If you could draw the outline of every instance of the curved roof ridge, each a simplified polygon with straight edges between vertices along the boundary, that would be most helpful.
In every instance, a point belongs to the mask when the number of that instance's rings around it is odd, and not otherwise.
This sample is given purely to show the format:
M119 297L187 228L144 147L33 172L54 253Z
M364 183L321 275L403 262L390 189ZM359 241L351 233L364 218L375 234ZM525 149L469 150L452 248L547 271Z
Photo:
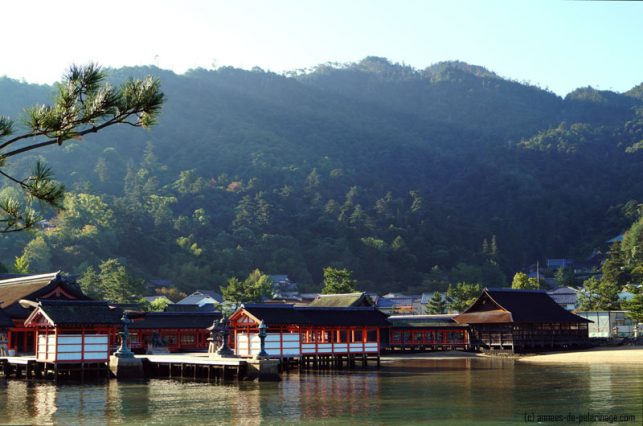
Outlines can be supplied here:
M19 277L12 278L4 280L0 280L0 286L7 285L24 283L49 278L52 280L56 278L60 278L60 270L52 273L32 275L27 275Z

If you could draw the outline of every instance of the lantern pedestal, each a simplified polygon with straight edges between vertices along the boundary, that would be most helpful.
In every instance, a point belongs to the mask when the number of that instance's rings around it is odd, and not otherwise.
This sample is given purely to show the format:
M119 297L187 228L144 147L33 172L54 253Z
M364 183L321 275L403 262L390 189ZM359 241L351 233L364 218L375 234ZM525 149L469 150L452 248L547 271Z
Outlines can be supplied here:
M130 358L120 357L112 355L109 361L109 368L113 376L119 379L138 379L144 377L143 363L141 359L137 358Z
M281 380L279 372L279 360L273 359L264 359L259 357L249 359L246 361L247 367L246 377L248 380L263 381L279 381Z

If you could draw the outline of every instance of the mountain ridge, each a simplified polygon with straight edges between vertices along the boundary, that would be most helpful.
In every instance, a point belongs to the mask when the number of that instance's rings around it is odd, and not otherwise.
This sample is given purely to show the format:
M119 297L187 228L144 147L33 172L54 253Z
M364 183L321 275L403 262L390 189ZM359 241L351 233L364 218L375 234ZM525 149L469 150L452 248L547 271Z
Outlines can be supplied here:
M581 87L564 98L542 89L507 80L486 69L460 62L438 63L421 71L380 58L367 58L362 61L291 76L257 70L247 71L227 67L214 70L195 69L181 75L148 66L107 70L114 82L151 73L160 77L167 99L158 125L148 132L117 129L41 152L73 194L88 193L100 197L122 224L83 238L82 234L44 237L52 254L49 262L69 271L95 264L107 255L125 258L136 272L145 277L169 276L185 288L208 275L218 282L234 274L241 276L254 266L272 273L286 273L306 284L319 283L322 268L330 264L351 268L365 288L438 288L441 279L478 281L492 285L506 284L506 276L544 257L583 256L628 225L626 204L643 200L642 150L636 148L643 137L643 98L637 97L642 84L623 94ZM51 87L25 85L0 78L0 113L14 116L22 100L46 96ZM5 237L0 250L6 259L21 253ZM493 238L498 242L500 254L491 256L481 248ZM30 155L11 164L16 169L26 169L35 157ZM208 227L199 226L200 209L206 212ZM64 212L51 220L67 224ZM157 249L158 254L139 255Z

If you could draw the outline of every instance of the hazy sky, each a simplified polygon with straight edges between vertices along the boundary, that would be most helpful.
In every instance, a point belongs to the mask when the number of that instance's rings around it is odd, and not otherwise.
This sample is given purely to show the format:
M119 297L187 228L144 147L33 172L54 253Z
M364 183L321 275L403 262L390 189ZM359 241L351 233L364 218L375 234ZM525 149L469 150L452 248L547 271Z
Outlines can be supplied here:
M272 0L254 1L232 0L127 0L94 1L90 0L9 0L2 2L0 32L2 43L0 74L37 83L50 83L59 79L69 64L93 61L105 66L142 65L151 64L181 73L190 68L229 65L244 68L260 67L277 72L309 67L326 62L355 62L369 55L381 56L420 68L445 60L460 60L486 67L505 77L540 85L562 95L578 87L590 85L602 89L624 91L643 81L643 2L484 1L340 0Z

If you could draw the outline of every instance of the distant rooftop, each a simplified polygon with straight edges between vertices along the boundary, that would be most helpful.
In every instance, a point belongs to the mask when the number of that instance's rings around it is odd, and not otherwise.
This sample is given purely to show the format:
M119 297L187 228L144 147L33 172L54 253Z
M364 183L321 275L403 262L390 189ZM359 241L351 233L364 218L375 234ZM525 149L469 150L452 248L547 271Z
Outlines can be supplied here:
M177 304L195 304L200 305L213 302L218 304L223 302L222 296L218 293L212 290L197 290L191 294L183 299L177 302Z
M316 299L311 302L309 306L330 307L345 307L368 306L374 306L372 299L363 292L354 292L356 293L333 294L320 294Z

